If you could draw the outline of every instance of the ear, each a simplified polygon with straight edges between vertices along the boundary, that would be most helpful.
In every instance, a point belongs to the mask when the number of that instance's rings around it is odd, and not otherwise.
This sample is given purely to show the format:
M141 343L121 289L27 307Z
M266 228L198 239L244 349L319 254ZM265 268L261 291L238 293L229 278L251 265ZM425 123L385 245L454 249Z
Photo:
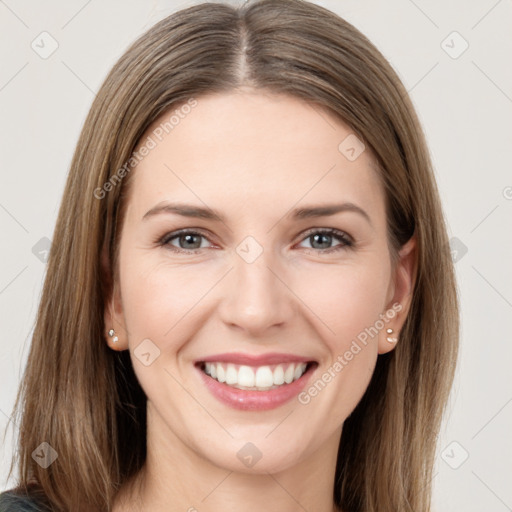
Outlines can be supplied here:
M378 353L383 354L392 350L400 341L399 334L404 324L411 306L416 277L417 265L417 253L416 238L414 235L399 251L388 293L388 301L386 310L383 316L386 321L384 327L379 331L378 348Z
M103 288L104 300L104 336L107 343L110 348L116 351L120 351L128 349L127 331L125 325L119 286L111 272L107 248L105 246L102 251L101 258L101 264ZM114 330L114 334L110 335L110 330Z

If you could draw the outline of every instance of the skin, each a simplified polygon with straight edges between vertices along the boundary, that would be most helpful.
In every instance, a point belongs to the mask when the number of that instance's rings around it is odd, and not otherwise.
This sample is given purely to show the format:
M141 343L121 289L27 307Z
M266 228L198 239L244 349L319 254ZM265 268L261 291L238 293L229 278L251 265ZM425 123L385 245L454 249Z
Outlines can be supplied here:
M296 98L248 90L199 97L197 106L132 170L134 174L120 241L119 280L105 310L106 330L113 326L120 340L115 345L107 338L112 350L130 350L136 375L148 398L148 458L142 471L119 491L114 512L133 510L294 512L301 509L329 512L335 510L332 499L337 450L344 421L359 402L370 381L378 355L394 349L383 328L307 405L294 399L277 409L259 412L235 410L217 400L204 385L193 363L204 356L225 352L265 353L282 352L305 356L319 363L309 382L313 383L349 349L353 340L397 303L403 308L385 325L398 334L406 317L414 285L415 243L412 239L401 250L397 264L393 267L386 234L385 197L369 148L351 162L337 148L352 131L326 111ZM214 209L226 217L224 222L163 213L143 219L144 214L163 201L183 202ZM371 222L355 211L345 211L329 216L296 220L289 216L294 207L350 202L365 210ZM133 351L147 338L161 353L149 366L143 365ZM264 251L250 264L235 250L250 235ZM236 454L249 441L263 454L254 467L245 467ZM351 236L351 248L335 236L315 242L311 228L334 228ZM177 237L160 246L157 239L184 227L205 235L188 242Z

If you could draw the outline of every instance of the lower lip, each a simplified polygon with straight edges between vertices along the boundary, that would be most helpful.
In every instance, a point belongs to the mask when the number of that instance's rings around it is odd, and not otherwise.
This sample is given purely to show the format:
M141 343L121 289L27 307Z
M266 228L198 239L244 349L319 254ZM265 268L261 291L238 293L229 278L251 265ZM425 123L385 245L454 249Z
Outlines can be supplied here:
M200 373L204 383L213 395L222 402L233 408L241 410L251 410L255 411L270 410L279 407L292 399L299 394L306 384L317 365L315 364L310 364L306 372L297 380L289 384L285 384L275 389L263 391L252 391L237 389L220 382L209 376L200 368L196 367Z

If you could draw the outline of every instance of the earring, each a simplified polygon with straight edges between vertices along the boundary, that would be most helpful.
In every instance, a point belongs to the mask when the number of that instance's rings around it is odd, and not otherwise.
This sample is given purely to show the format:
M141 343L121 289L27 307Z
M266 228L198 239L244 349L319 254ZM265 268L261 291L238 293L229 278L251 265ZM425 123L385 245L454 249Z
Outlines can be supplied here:
M117 335L115 335L115 333L114 329L110 329L108 332L109 336L113 338L112 339L113 343L117 343L119 339Z
M398 340L398 338L396 337L391 337L389 336L386 338L388 342L392 343L396 343ZM388 328L386 332L390 335L393 333L393 329L389 328Z

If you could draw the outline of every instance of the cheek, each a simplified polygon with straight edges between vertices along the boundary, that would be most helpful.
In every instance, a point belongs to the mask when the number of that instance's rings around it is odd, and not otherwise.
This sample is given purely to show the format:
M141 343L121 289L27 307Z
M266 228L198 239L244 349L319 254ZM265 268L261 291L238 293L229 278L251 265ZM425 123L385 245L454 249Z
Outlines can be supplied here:
M179 351L193 335L199 324L197 316L201 311L200 302L215 281L215 275L209 279L192 267L170 266L168 262L145 255L132 254L126 257L124 266L120 270L121 289L125 324L127 330L132 363L138 380L151 402L161 403L184 421L187 415L194 413L194 406L176 379L178 369L176 359ZM145 359L146 352L150 355ZM180 376L179 381L185 380Z
M325 334L322 340L327 350L326 359L321 362L321 368L315 377L299 396L299 403L303 404L309 412L309 421L315 424L315 428L333 431L340 426L356 407L367 388L372 376L378 356L377 336L383 324L381 319L384 312L389 281L389 273L386 264L376 262L372 265L368 264L363 267L350 266L325 268L310 274L300 289L301 299L319 317L316 321L317 329Z
M163 260L141 255L140 259L135 256L126 258L125 266L121 268L121 275L123 306L124 316L130 339L130 344L138 343L138 339L149 337L156 340L161 349L165 349L176 338L175 333L183 323L188 323L191 313L211 287L215 280L212 274L208 280L198 268L177 266L172 267Z
M389 282L389 271L385 261L373 264L361 265L327 265L313 269L303 271L293 288L297 295L303 302L317 317L317 322L324 325L322 331L326 333L331 349L340 351L364 330L374 325L384 311Z

